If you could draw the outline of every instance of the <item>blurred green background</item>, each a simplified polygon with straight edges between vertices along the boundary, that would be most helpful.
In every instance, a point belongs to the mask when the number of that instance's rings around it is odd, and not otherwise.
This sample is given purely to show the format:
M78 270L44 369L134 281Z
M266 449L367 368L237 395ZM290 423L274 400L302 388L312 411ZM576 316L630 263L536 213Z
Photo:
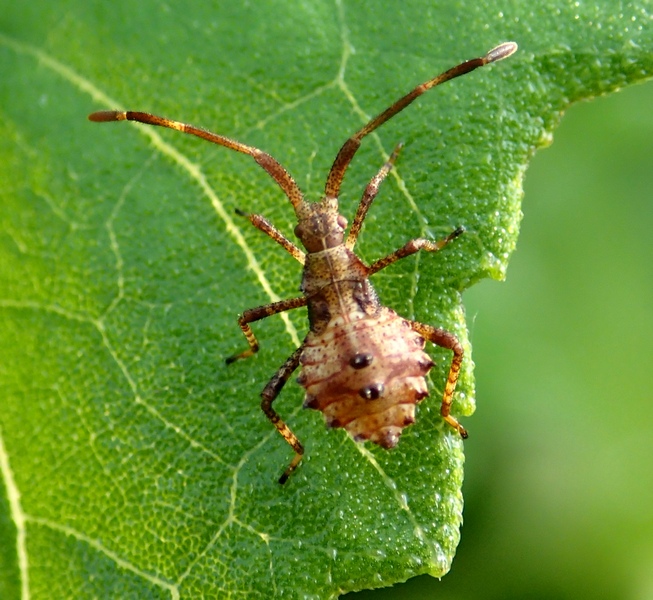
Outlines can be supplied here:
M411 598L466 599L653 599L653 338L653 84L649 83L572 107L554 134L554 144L536 155L526 174L523 228L504 283L484 281L464 294L476 365L478 410L466 423L471 433L466 445L465 516L462 539L451 573L441 581L424 576L390 589L347 595L351 600Z

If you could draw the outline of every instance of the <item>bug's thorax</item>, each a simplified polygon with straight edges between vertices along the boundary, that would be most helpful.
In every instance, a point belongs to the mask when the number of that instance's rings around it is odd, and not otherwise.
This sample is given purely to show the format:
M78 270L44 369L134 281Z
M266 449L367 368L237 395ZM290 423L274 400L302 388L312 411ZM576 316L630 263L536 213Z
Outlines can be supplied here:
M368 269L344 242L344 232L348 222L338 211L337 200L325 198L318 203L304 203L297 212L299 219L295 232L302 242L307 251L301 289L308 299L309 321L313 332L322 332L329 324L344 323L375 314L379 307L378 299L368 279Z

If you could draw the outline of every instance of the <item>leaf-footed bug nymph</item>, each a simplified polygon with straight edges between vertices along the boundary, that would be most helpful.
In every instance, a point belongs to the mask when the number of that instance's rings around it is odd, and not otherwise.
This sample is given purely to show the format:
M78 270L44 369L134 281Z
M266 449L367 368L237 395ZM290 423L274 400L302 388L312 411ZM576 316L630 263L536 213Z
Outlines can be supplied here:
M283 484L299 464L304 452L302 444L273 408L272 404L293 372L300 366L298 382L306 391L304 406L322 411L329 427L343 427L356 441L369 440L385 448L395 447L404 428L415 421L415 405L428 395L426 377L434 363L424 351L425 339L454 353L444 390L440 411L443 419L465 439L467 432L450 412L463 357L463 348L455 335L443 329L405 319L381 304L368 278L395 262L419 251L436 252L463 233L464 228L458 227L442 240L435 242L421 238L411 240L394 252L367 266L352 252L363 222L380 186L395 162L400 145L366 187L346 238L347 219L339 214L338 196L345 173L363 139L431 88L481 67L508 57L517 50L517 43L506 42L489 51L485 56L464 62L419 85L374 118L344 143L337 155L328 175L323 198L317 202L306 201L294 179L273 157L258 149L197 127L147 113L128 111L98 111L88 116L91 121L101 122L129 120L169 128L193 135L252 157L279 185L293 206L298 222L294 232L306 250L301 250L261 215L238 212L285 249L303 266L302 296L246 310L237 320L249 344L248 349L227 359L228 364L256 353L260 346L249 324L275 314L304 306L308 307L309 331L303 342L281 366L262 391L262 410L296 454L278 481Z

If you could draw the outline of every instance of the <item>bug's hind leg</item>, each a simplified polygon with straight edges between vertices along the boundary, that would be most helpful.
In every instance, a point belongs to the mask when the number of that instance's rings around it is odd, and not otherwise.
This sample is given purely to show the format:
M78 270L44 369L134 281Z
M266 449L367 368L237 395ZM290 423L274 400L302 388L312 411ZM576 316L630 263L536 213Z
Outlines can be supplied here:
M454 392L459 376L464 353L463 347L457 337L446 330L417 322L411 322L411 327L426 339L436 345L453 351L453 356L441 404L441 414L444 420L452 427L458 431L462 438L467 438L468 434L464 427L450 413Z
M287 468L279 479L279 484L284 484L293 471L297 468L302 458L304 452L304 448L296 436L272 407L272 403L279 394L288 379L298 366L303 347L303 345L295 350L270 380L261 393L261 407L264 413L295 452L295 455Z

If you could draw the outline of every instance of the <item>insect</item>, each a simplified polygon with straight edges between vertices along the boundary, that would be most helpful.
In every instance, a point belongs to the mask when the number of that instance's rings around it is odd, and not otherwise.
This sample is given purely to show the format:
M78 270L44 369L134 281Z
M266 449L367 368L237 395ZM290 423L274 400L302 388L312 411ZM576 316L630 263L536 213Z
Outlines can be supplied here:
M367 266L353 252L363 222L381 184L391 169L401 147L401 143L366 187L346 238L347 219L339 213L338 196L345 173L363 139L431 88L483 66L507 58L517 50L517 43L505 42L483 56L462 63L419 85L369 122L345 142L338 153L327 177L324 196L317 202L307 201L289 173L270 155L256 148L194 126L147 113L128 111L98 111L88 116L91 121L102 122L129 120L169 128L193 135L252 157L279 185L291 203L298 221L294 231L304 247L305 252L288 239L263 216L236 211L281 246L303 265L302 296L268 304L244 311L237 321L248 342L248 349L227 359L228 364L254 355L260 346L249 324L276 314L304 306L308 307L309 331L304 340L272 377L261 393L261 409L296 453L278 481L283 484L299 464L304 453L304 446L271 406L290 377L299 366L301 371L297 381L306 390L304 406L323 412L328 426L344 428L356 441L369 440L385 448L396 447L403 428L415 422L415 405L428 395L426 377L434 363L424 351L425 340L453 352L440 410L442 418L465 439L467 432L450 412L463 357L463 348L455 335L443 329L405 319L381 304L368 278L397 261L419 251L436 252L461 235L465 229L458 227L442 240L435 242L421 238L411 240L394 252Z

